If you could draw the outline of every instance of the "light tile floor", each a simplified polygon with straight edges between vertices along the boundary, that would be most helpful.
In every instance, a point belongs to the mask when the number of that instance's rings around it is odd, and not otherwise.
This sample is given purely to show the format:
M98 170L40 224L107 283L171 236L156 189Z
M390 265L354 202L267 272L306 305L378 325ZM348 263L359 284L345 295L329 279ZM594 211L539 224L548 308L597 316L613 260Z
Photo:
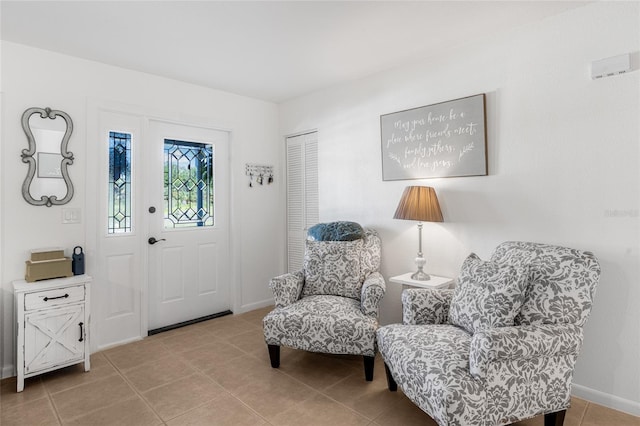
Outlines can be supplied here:
M270 309L261 309L249 313L224 317L164 333L92 355L90 372L85 373L79 365L28 379L23 393L15 393L15 378L2 380L0 390L0 422L3 426L56 425L234 425L327 425L331 426L354 425L388 426L436 425L431 419L408 400L400 391L393 393L387 390L383 362L377 359L374 382L365 382L361 357L322 355L282 348L280 369L271 369L263 337L261 319ZM566 416L565 426L640 426L640 419L576 398ZM517 424L521 426L543 425L542 416Z

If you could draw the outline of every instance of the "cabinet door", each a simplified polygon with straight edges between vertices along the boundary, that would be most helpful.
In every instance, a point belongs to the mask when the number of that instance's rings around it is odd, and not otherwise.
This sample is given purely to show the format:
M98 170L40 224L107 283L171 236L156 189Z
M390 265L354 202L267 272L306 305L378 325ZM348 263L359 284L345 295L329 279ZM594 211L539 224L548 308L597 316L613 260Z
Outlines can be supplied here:
M74 305L25 314L25 334L24 351L25 373L27 374L50 368L73 361L80 361L84 359L85 322L84 305Z

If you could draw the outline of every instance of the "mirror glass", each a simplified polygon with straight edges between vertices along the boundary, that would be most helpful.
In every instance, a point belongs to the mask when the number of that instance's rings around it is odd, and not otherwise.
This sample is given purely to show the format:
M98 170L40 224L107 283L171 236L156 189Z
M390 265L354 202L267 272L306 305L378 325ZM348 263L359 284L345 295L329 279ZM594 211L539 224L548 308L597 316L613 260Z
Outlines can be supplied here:
M43 119L37 114L33 114L29 120L29 124L36 142L36 165L37 171L31 183L30 192L33 198L38 199L44 196L55 195L59 198L63 198L66 193L66 186L64 182L61 170L63 157L60 153L60 147L66 128L66 124L60 116L53 119Z
M23 196L28 203L35 205L44 205L48 206L64 204L71 200L73 193L73 187L68 174L67 167L73 163L73 154L67 151L67 146L73 127L70 117L66 113L46 108L29 108L23 115L22 122L25 133L29 142L29 149L22 151L22 161L29 164L29 169L23 185Z

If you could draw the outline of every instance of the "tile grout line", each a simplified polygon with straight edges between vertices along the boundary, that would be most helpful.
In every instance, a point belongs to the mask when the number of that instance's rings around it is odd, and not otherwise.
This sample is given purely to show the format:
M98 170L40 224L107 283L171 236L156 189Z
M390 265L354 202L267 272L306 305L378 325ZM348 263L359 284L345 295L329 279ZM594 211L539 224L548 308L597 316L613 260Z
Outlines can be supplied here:
M63 424L62 420L56 405L55 404L48 388L42 380L42 378L40 378L40 382L41 382L47 395L50 404L53 409L59 424L62 426Z
M362 414L325 393L326 390L348 379L348 378L357 373L355 371L349 374L332 384L322 389L316 389L284 371L281 371L278 367L277 371L282 374L300 384L301 384L319 395L324 397L346 409L357 416L368 421L367 425L374 424L375 419L370 419ZM308 398L282 412L285 413L293 409L297 406L307 401L312 398ZM243 351L254 358L261 360L260 358L249 352ZM267 420L268 425L272 425L274 424ZM256 326L257 330L261 330L261 327ZM236 347L232 342L226 342ZM241 351L243 349L238 347ZM238 398L238 400L243 401Z
M312 387L292 376L281 370L277 368L275 373L281 374L297 383L302 385L311 391L316 393L322 395L322 393ZM252 412L254 412L269 425L275 425L270 420L264 417L258 413L249 406L237 396L232 392L228 391L229 394L244 405L251 409ZM224 343L231 345L236 348L237 348L247 355L256 360L263 361L259 357L255 355L240 348L232 343L228 341L228 338L223 338ZM283 413L288 411L305 402L312 397L306 399L283 411ZM252 325L249 321L244 321L251 325ZM257 326L256 329L260 329Z
M162 344L167 346L168 356L174 356L179 358L181 362L185 363L189 368L193 369L194 372L184 377L198 375L210 381L220 387L224 392L224 393L237 400L249 408L260 418L266 421L264 418L248 406L202 370L183 358L181 351L176 352L175 350L169 347L160 339ZM219 396L205 401L192 408L169 419L165 420L156 412L142 393L130 382L121 369L115 366L105 353L105 356L118 373L161 421L165 426L168 422L177 418L201 407L219 398ZM146 392L162 387L168 384L167 383L150 388ZM205 344L193 347L197 348ZM223 342L229 344L231 343L225 342Z
M181 357L181 361L186 363L191 368L209 380L222 388L226 394L248 409L262 420L268 425L272 425L269 421L259 413L252 408L217 381L202 369ZM228 341L227 338L221 338L216 336L216 338L220 340L221 343L227 344L239 350L244 354L253 358L255 358L252 353L248 352ZM177 416L171 419L172 420L180 416L199 408L216 399L214 398ZM251 330L240 334L251 333ZM248 321L244 321L248 324L251 325Z
M278 367L277 372L284 375L289 378L302 385L321 396L323 396L345 408L351 412L369 421L374 421L366 417L360 413L345 405L341 402L336 400L323 392L327 389L334 386L339 383L356 374L355 372L349 374L331 385L324 388L322 390L316 389L284 371L281 371ZM311 399L311 397L308 398L282 412L284 413L291 410L301 404L302 404Z
M171 330L174 334L162 336L163 333L158 333L156 338L166 349L167 354L166 357L176 357L193 371L189 374L177 380L183 379L186 377L198 375L203 376L209 380L213 380L196 366L192 364L187 360L182 357L184 351L178 351L174 348L170 347L165 341L184 332L189 333L203 332L199 330L202 323L192 324L198 328L185 331L188 326L177 329ZM126 376L123 370L119 368L109 360L118 373L154 413L166 424L166 421L155 411L141 391L140 392ZM216 399L212 398L178 415L167 420L170 421L182 415L198 408ZM165 386L169 383L163 383L143 391L148 392ZM204 342L199 345L194 346L191 348L196 349L209 343ZM227 393L230 393L214 380L213 382L220 387ZM205 333L217 338L215 335L204 330ZM145 363L140 364L130 368L132 370Z
M110 404L107 404L96 409L71 417L68 421L63 421L60 416L60 424L63 425L68 424L69 421L72 421L82 417L88 414L91 414L99 411L102 409L110 407L120 402L128 400L124 399L125 400L115 402ZM60 391L55 393L60 393L65 392L69 390L75 389L83 385L88 384L94 384L108 379L108 377L102 378L94 381L71 387ZM52 398L51 402L53 406L56 411L57 416L58 415L57 408Z
M238 401L243 405L248 408L259 417L265 421L267 420L241 400L234 395L228 390L214 379L202 370L186 361L182 360L185 362L192 368L197 372L195 373L204 377L221 388L224 392L224 393ZM168 420L169 421L173 420L177 418L201 407L221 397L214 397L193 408L186 411Z
M319 392L326 397L342 406L363 418L367 419L369 422L367 425L373 424L377 418L381 417L386 412L383 412L372 418L367 417L361 413L346 405L340 401L335 399L329 395L325 393L326 390L337 385L342 382L346 380L352 376L357 373L353 373L349 375L338 381L332 385L327 387Z
M182 359L182 361L186 363L197 372L211 381L222 388L225 392L228 395L239 402L244 406L263 420L269 424L270 424L266 419L251 407L247 405L244 401L239 398L232 393L220 383L203 370L200 368L192 364L187 360ZM197 407L187 411L183 415L210 402L214 400L212 399L208 401ZM248 355L247 353L238 348L243 352ZM232 344L227 342L223 343Z
M298 383L301 384L319 395L327 398L331 401L336 403L346 409L350 412L368 421L367 425L375 420L367 417L348 406L326 394L325 391L357 373L355 371L349 374L332 384L322 389L316 389L284 371L275 368L275 370ZM250 352L248 352L228 341L225 342L237 348L255 359L262 361L262 359ZM299 405L307 401L312 398L308 398L282 412L289 411ZM256 330L261 330L261 327L255 326ZM253 326L254 324L248 321L244 321ZM239 401L243 402L243 401L236 397ZM269 424L273 424L266 419ZM345 365L348 363L342 363Z
M275 369L277 374L283 375L287 378L290 379L299 384L305 387L312 392L319 394L322 394L317 390L303 382L288 374L284 372L279 369ZM286 412L311 399L311 395L309 397L287 409L281 412L283 413ZM248 405L232 392L228 393L248 407ZM256 412L259 416L265 420L269 425L274 425L271 421ZM250 386L250 384L246 384L240 388ZM256 411L252 409L252 411Z
M108 363L114 368L116 372L134 392L154 414L162 423L164 426L166 423L164 420L156 411L150 404L147 400L128 379L123 373L120 368L115 365L105 352L104 356Z
M579 426L583 426L582 425L586 416L586 414L590 404L592 404L588 401L586 401L586 404L582 414L580 418Z
M322 396L323 396L334 402L358 416L368 421L367 425L374 424L376 419L385 413L382 413L374 418L369 418L359 412L328 395L325 391L330 388L344 381L358 373L354 371L336 382L322 389L316 389L284 371L283 371L278 368L277 371L282 374L315 392ZM307 399L284 411L284 412L289 411L297 406L309 400ZM249 352L243 351L255 359L261 359ZM226 343L233 345L230 341ZM346 365L348 363L342 363Z

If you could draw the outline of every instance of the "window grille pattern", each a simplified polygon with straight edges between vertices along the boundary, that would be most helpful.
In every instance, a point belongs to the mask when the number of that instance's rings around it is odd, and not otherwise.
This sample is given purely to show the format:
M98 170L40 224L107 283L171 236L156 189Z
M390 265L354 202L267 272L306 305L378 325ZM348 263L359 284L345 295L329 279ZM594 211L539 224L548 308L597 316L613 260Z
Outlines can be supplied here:
M128 233L132 231L131 214L131 191L132 187L131 176L131 134L111 131L109 134L109 178L108 201L108 221L107 226L109 234Z
M164 225L165 229L184 227L213 226L214 222L214 161L213 146L206 144L165 139L164 148L165 163L164 168Z

